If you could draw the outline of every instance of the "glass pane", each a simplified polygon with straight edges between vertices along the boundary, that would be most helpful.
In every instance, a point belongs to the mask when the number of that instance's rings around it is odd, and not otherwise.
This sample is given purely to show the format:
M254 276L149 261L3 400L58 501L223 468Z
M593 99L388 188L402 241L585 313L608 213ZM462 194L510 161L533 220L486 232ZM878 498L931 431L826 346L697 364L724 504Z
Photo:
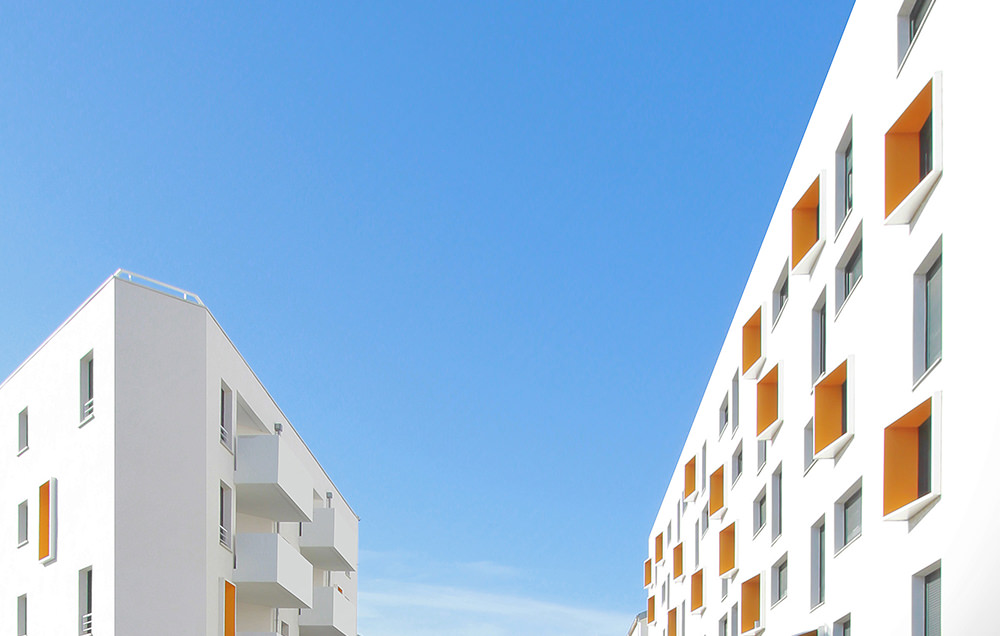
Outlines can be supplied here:
M918 429L918 497L930 493L931 489L931 420L927 419Z
M844 188L845 212L851 212L853 205L853 168L852 143L849 143L845 152L844 162L845 176Z
M861 533L861 504L862 498L860 490L847 500L844 505L844 534L843 541L845 544L851 541Z
M919 133L920 179L923 179L933 169L933 158L932 151L933 147L932 130L932 117L928 116Z
M928 271L925 278L925 368L929 368L931 364L941 357L942 343L942 288L941 259L939 258Z
M924 590L925 594L924 603L925 614L924 621L925 626L924 631L925 636L941 636L941 574L939 569L927 575L924 580Z

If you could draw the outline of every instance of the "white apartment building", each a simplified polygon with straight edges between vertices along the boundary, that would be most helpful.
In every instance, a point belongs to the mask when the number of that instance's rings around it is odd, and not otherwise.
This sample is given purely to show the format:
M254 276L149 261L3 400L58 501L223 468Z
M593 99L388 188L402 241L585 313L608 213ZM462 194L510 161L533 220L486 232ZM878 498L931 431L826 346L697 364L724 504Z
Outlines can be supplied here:
M823 635L880 634L910 636L1000 633L988 582L1000 560L996 536L1000 515L992 485L1000 439L1000 418L990 405L997 392L991 364L1000 352L996 263L1000 215L993 187L1000 166L996 27L1000 22L1000 2L981 0L857 0L782 192L648 539L644 576L651 636Z
M198 296L120 270L99 287L45 342L0 385L0 421L4 432L0 469L0 633L36 636L71 635L356 636L358 518Z

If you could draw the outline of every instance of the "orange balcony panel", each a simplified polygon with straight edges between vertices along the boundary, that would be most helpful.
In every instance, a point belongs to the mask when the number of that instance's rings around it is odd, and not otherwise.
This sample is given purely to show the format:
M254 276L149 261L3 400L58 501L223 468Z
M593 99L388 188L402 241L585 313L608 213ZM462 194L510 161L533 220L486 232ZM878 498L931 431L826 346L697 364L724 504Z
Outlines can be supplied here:
M814 420L814 454L818 455L847 433L846 405L847 379L847 363L846 361L828 374L816 385L814 392L815 415Z
M725 505L725 489L724 466L720 466L710 477L710 491L709 512L713 515L722 510Z
M703 570L699 570L693 574L691 580L691 610L693 611L698 610L704 607L703 598Z
M687 498L694 494L696 489L696 457L692 457L685 466L685 477L684 496Z
M932 113L932 80L922 90L885 135L885 217L889 216L920 182L920 147L919 132Z
M38 556L39 560L45 560L51 556L51 548L50 541L51 537L50 526L50 513L51 495L50 486L51 482L46 482L39 487L39 526L38 530L39 534L39 551Z
M779 420L779 369L776 364L757 384L757 432L758 438L765 434L769 428Z
M884 434L884 515L888 515L919 498L919 433L921 425L931 417L931 399L928 399L885 429Z
M661 533L655 537L654 546L655 560L657 563L662 562L664 558L663 541L663 533Z
M820 190L820 180L818 176L793 208L792 213L792 268L799 264L809 251L819 240L820 229L819 220Z
M735 522L720 531L719 538L719 575L722 576L730 572L736 568L736 526Z
M757 627L757 623L761 620L760 601L760 575L757 575L743 583L741 589L741 633L751 632Z
M747 374L761 358L762 354L761 325L762 308L759 308L744 325L742 333L742 373Z
M647 623L652 623L655 619L655 596L649 596L647 603Z
M667 636L677 636L677 611L675 607L668 612Z
M683 569L683 543L679 543L673 550L673 578L678 578L684 574Z
M236 606L236 586L229 581L225 581L224 586L224 636L236 636L236 622L235 618Z
M652 563L651 559L647 559L644 564L644 586L649 586L652 582Z

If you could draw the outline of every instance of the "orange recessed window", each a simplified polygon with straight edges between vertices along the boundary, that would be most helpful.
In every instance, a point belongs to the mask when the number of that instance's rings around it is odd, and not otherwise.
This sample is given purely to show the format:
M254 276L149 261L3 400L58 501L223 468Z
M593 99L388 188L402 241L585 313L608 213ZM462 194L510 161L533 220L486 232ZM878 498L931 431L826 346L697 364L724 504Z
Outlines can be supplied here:
M649 586L652 582L652 563L651 559L647 559L644 564L644 586Z
M885 429L884 434L884 516L894 512L930 493L932 489L931 471L932 445L931 433L932 419L931 399L928 399Z
M720 559L719 574L723 575L736 568L736 527L734 522L719 532L719 541Z
M229 581L225 581L224 586L224 636L236 636L236 622L235 618L236 608L236 586Z
M741 594L741 603L742 607L741 624L741 632L744 633L754 630L760 620L760 576L758 575L742 583Z
M673 550L673 576L675 579L683 575L683 544L679 543Z
M830 373L816 385L814 393L815 412L814 423L814 454L818 454L843 436L848 433L847 384L847 362L845 361Z
M661 562L664 558L663 541L663 533L661 533L656 536L654 543L654 548L655 558L656 562Z
M648 597L647 606L647 623L652 623L655 619L655 596Z
M889 216L933 169L932 109L933 98L932 80L921 91L885 135L885 217Z
M691 611L697 610L703 607L703 570L699 570L691 576Z
M777 422L779 414L779 370L776 364L757 384L757 436L763 435L771 425Z
M723 508L725 504L724 483L725 485L724 474L724 466L720 466L710 477L710 495L709 510L710 514L714 514Z
M792 213L792 268L798 265L813 246L819 241L820 235L819 207L820 203L820 181L818 176L793 208Z
M39 560L47 559L51 554L50 538L51 540L50 524L51 482L46 482L39 487L39 512L38 516L39 522Z
M668 612L667 636L676 636L677 632L677 611L675 607Z
M759 308L744 325L742 335L743 344L742 359L742 371L745 375L761 357L762 353L761 334L761 314L762 310Z
M691 496L696 491L696 458L692 457L689 462L685 465L685 482L684 492L685 498Z

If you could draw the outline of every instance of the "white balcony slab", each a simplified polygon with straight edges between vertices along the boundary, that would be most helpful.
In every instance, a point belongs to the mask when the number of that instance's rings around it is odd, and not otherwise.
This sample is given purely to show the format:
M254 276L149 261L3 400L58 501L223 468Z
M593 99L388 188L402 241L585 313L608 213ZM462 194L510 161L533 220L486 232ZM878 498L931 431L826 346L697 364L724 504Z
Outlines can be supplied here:
M236 554L236 567L234 578L237 588L237 597L240 602L276 608L308 608L312 606L312 583L313 567L290 543L278 534L268 533L237 533L235 542Z
M242 435L237 437L236 466L235 480L237 512L262 517L276 521L295 522L311 521L313 507L311 479L304 465L295 454L290 445L279 435Z
M299 636L357 636L357 610L356 605L344 592L339 586L331 587L316 587L313 591L314 604L312 609L302 611L299 617Z
M325 570L353 572L357 570L358 544L358 525L357 518L344 508L314 508L312 522L303 523L300 541L300 552L315 566Z

